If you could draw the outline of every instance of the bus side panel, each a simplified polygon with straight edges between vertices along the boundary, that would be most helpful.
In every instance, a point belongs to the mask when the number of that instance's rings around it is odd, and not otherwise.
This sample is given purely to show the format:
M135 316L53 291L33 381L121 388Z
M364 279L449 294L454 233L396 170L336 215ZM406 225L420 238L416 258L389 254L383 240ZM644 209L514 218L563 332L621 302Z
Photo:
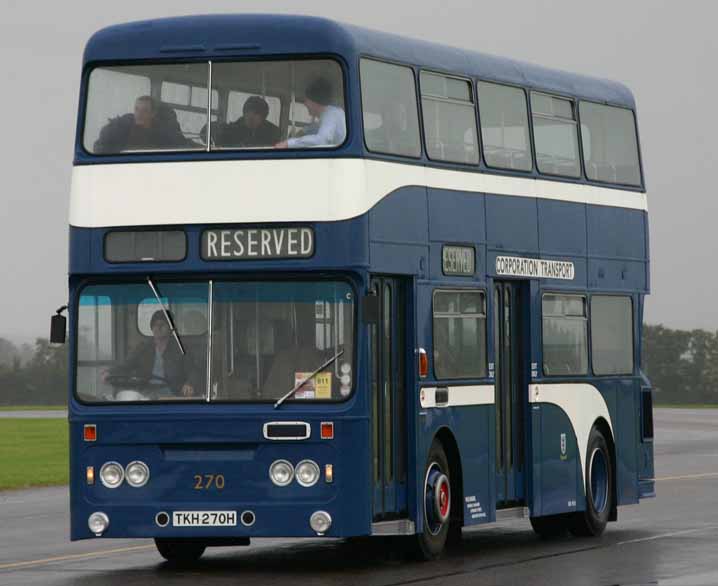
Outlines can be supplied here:
M494 410L490 405L424 409L420 411L419 434L420 441L417 452L417 494L423 494L423 466L427 459L429 449L434 437L444 430L448 430L453 436L458 447L463 480L461 487L457 487L452 477L453 490L462 490L463 522L465 526L485 523L495 519L495 496L493 490L492 455L494 431ZM417 530L421 530L423 523L423 511L419 497L415 514Z
M462 496L464 525L469 526L488 522L495 519L495 495L493 489L493 467L495 412L492 406L479 406L475 407L453 407L453 430L460 452L463 481Z
M537 449L533 449L533 492L534 496L531 512L531 516L544 516L576 511L585 509L582 485L583 481L576 437L570 419L560 407L552 404L543 403L532 405L532 443Z
M639 411L640 383L636 380L621 380L616 383L616 391L617 407L614 421L616 450L616 472L617 505L635 504L639 501L638 483L638 446L640 442L640 418Z

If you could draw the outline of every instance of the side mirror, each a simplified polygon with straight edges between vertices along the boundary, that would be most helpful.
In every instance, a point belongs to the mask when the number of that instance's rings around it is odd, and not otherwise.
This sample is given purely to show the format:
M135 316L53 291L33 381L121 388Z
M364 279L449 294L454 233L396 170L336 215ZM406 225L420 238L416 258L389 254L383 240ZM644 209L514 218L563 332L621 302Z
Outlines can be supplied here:
M362 297L362 310L363 322L369 324L375 324L379 322L379 297L374 293L370 293Z
M62 312L66 310L68 306L61 306L56 312L56 314L51 317L50 342L56 344L64 344L66 341L66 333L67 321L66 317L62 315Z

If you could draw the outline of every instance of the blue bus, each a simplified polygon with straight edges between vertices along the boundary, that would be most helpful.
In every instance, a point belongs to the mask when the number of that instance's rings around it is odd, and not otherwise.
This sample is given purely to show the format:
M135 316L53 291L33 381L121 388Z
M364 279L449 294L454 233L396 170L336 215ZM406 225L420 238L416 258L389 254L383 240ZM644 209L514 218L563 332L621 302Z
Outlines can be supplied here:
M246 545L254 537L328 537L394 536L427 560L440 555L447 541L493 521L527 517L537 534L599 536L621 507L654 495L651 387L640 368L642 313L649 282L647 202L632 93L620 84L309 17L261 15L218 15L151 20L108 27L91 36L84 53L71 194L69 283L71 539L153 538L161 555L172 562L198 559L209 545Z

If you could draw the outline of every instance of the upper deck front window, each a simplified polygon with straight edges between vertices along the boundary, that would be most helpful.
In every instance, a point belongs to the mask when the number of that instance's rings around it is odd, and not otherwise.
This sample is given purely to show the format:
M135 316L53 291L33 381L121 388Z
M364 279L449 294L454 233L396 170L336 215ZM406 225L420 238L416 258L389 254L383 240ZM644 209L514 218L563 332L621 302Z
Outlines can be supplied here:
M338 64L330 59L315 60L231 62L97 67L90 73L83 142L87 152L101 155L140 152L230 150L240 149L333 148L342 144L347 136L342 73Z

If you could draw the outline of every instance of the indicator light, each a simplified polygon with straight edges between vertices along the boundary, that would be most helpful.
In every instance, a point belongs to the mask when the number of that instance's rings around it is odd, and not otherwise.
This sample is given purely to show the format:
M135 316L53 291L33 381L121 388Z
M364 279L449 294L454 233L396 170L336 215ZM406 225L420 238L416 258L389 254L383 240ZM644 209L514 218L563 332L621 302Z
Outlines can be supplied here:
M333 481L333 465L331 464L326 464L325 467L325 482L328 483L332 483Z
M97 429L95 424L85 424L83 432L84 441L89 442L93 442L97 440Z
M86 481L88 485L94 485L95 481L95 479L94 466L87 466L86 469Z
M320 435L322 439L330 440L334 438L334 427L333 422L322 422L320 426Z
M419 378L426 378L428 375L428 356L426 350L423 348L419 348L418 354L419 358Z

